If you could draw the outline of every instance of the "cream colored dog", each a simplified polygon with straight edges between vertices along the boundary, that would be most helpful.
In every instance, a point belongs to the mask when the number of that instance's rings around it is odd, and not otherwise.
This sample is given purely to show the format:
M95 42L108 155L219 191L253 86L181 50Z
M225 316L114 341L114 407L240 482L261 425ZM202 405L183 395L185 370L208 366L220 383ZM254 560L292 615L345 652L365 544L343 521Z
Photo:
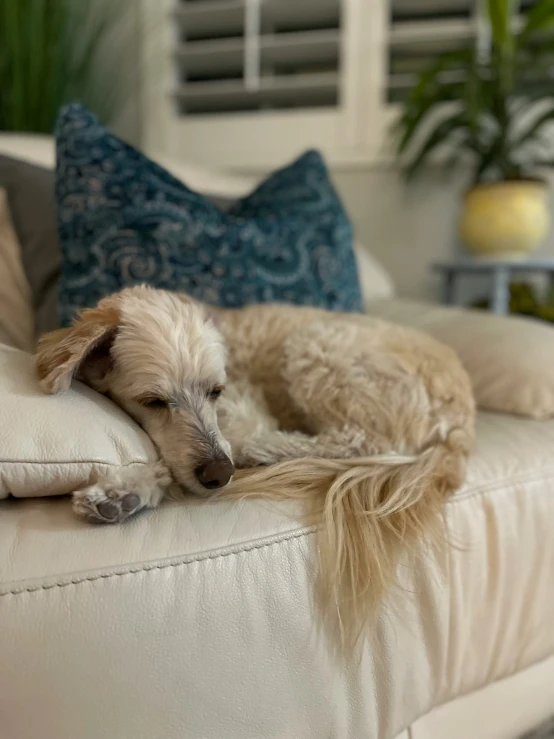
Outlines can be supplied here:
M96 308L83 311L72 327L51 333L40 340L36 365L43 390L53 394L67 389L74 376L110 397L143 427L159 449L162 462L139 474L121 469L74 493L74 510L95 521L119 523L141 509L156 507L165 493L177 487L198 495L254 496L305 501L307 517L319 526L320 589L326 602L336 607L344 639L353 642L377 611L386 590L393 584L400 555L437 531L445 499L462 483L473 436L474 406L469 380L454 353L429 337L364 316L333 314L316 309L264 304L231 311L208 308L183 295L138 286L106 298Z

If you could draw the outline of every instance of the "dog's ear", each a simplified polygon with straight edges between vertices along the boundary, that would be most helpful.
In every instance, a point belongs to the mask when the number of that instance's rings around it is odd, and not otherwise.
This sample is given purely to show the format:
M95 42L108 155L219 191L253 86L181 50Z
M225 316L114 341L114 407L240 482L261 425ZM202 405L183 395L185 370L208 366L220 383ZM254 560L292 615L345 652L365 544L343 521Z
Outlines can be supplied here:
M120 323L120 312L114 298L106 298L95 308L84 310L71 327L57 330L42 337L38 344L36 359L36 368L41 387L46 393L54 394L68 389L73 378L78 377L102 392L102 382L111 366L110 348Z

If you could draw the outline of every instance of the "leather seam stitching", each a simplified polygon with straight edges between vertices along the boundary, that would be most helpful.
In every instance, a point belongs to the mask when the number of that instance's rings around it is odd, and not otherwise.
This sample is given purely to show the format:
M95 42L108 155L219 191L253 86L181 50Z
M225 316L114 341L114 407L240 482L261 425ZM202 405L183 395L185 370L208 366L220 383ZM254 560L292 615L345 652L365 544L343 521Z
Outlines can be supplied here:
M147 565L122 571L100 574L77 578L64 582L54 582L50 584L32 586L25 588L16 588L0 593L0 597L11 595L19 595L25 593L32 593L102 580L154 571L186 566L193 563L219 559L239 555L285 543L311 535L316 529L310 529L293 532L275 541L251 544L237 550L223 553L208 553L176 562Z
M147 572L152 571L184 566L197 562L219 559L269 547L311 535L315 530L315 526L310 529L293 532L274 541L251 544L230 552L206 554L170 563L154 565L147 565L117 572L93 575L63 582L55 582L51 584L25 588L16 588L0 593L0 597L25 593L31 593L80 584L84 582L91 582ZM505 483L500 483L482 486L480 490L475 488L466 495L455 496L446 502L447 506L481 495L490 493L505 487ZM525 480L524 482L531 483L549 480L552 476L546 478L542 476L538 478Z

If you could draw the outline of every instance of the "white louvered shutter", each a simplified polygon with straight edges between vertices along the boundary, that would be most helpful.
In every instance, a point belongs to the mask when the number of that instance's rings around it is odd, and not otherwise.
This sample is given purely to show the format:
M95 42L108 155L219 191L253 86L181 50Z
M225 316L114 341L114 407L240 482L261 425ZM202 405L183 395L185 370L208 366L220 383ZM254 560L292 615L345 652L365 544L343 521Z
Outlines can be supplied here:
M339 74L341 11L341 0L181 0L176 11L179 29L179 42L175 58L179 83L177 94L180 115L211 114L337 106L339 98Z
M377 29L372 2L383 8L385 0L158 0L142 0L146 43L143 57L146 74L144 102L146 145L147 150L216 166L264 169L279 165L308 148L319 148L331 160L358 156L362 146L367 146L368 111L375 108L370 96L380 94L378 64L369 57L382 55L380 48L370 40ZM381 41L386 16L382 15Z

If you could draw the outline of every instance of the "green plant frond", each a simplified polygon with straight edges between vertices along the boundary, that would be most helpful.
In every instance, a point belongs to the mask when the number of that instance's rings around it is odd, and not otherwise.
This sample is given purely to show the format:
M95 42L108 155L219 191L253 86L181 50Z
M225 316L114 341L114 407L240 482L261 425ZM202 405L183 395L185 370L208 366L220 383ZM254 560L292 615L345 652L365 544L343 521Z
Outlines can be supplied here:
M513 45L513 38L511 30L511 23L513 15L513 4L512 0L488 0L487 6L489 19L494 42L497 48L505 49L511 49Z
M513 151L513 159L519 167L522 173L529 177L531 177L537 168L536 162L548 158L550 147L546 146L544 141L539 138L535 139L531 139L518 149Z
M518 46L526 45L534 35L541 32L551 30L554 26L554 0L542 0L538 4L534 6L527 12L524 26L517 38Z
M441 55L433 62L420 74L418 83L413 87L408 96L406 102L406 107L416 109L423 103L430 98L436 97L443 89L449 87L441 80L444 74L454 70L465 69L471 61L474 54L473 49L466 49L453 52L448 52Z
M513 146L516 148L521 146L530 140L536 137L547 124L554 121L554 101L548 109L547 109L531 122L520 135L514 138Z
M397 136L397 152L402 155L409 147L421 129L432 116L437 114L437 110L444 108L450 113L453 106L457 113L462 106L460 99L463 93L461 85L437 89L435 95L430 95L420 107L406 108L404 114L399 118L395 127L395 132Z
M467 129L467 121L463 113L459 113L443 120L430 131L419 147L417 153L413 156L404 169L405 176L409 180L413 179L418 173L428 156L440 146L444 144L451 138L453 134L461 129Z
M490 146L482 153L478 164L475 171L474 182L478 182L492 169L496 168L502 170L505 164L502 160L502 143L500 137L496 137L490 144Z
M485 116L491 116L491 101L494 101L494 89L496 85L496 80L490 79L486 79L486 70L479 65L475 58L468 70L467 78L464 87L464 94L463 99L466 109L470 138L473 143L473 148L477 150L480 130L482 121Z
M411 90L404 104L402 115L398 121L396 131L401 133L402 141L400 146L403 151L409 143L412 136L428 112L437 105L459 100L463 94L463 82L452 82L445 81L444 76L449 72L466 68L474 54L473 50L468 49L442 54L421 73L418 82Z
M522 83L530 81L550 81L551 86L554 80L554 35L549 35L541 38L539 43L535 43L517 51L515 59L515 79L516 87Z
M527 100L529 103L551 98L554 90L554 81L551 81L546 78L539 78L535 75L528 75L530 76L520 78L514 88L513 95L514 99Z
M531 173L533 165L548 166L547 140L543 133L554 118L554 0L540 0L524 15L523 28L516 22L519 12L519 2L512 0L483 0L482 7L486 14L491 31L491 46L489 55L479 55L476 48L441 56L418 77L418 82L405 102L396 130L398 159L408 161L405 173L410 178L421 169L428 158L442 143L454 141L460 152L472 153L476 160L475 175L477 180L493 176L508 178L519 177L523 171ZM453 76L444 74L454 68L460 73L453 84Z
M0 129L51 133L60 107L73 99L78 98L91 107L103 119L109 121L124 95L123 84L128 79L125 67L125 45L120 38L110 45L107 41L117 21L124 18L130 0L0 0ZM107 66L106 57L110 56L114 59L108 74L100 70L99 65Z
M445 160L442 166L442 170L443 176L448 177L454 172L456 171L463 161L468 156L468 152L471 147L471 137L469 131L461 131L459 136L452 137L449 142L451 146L451 153Z

